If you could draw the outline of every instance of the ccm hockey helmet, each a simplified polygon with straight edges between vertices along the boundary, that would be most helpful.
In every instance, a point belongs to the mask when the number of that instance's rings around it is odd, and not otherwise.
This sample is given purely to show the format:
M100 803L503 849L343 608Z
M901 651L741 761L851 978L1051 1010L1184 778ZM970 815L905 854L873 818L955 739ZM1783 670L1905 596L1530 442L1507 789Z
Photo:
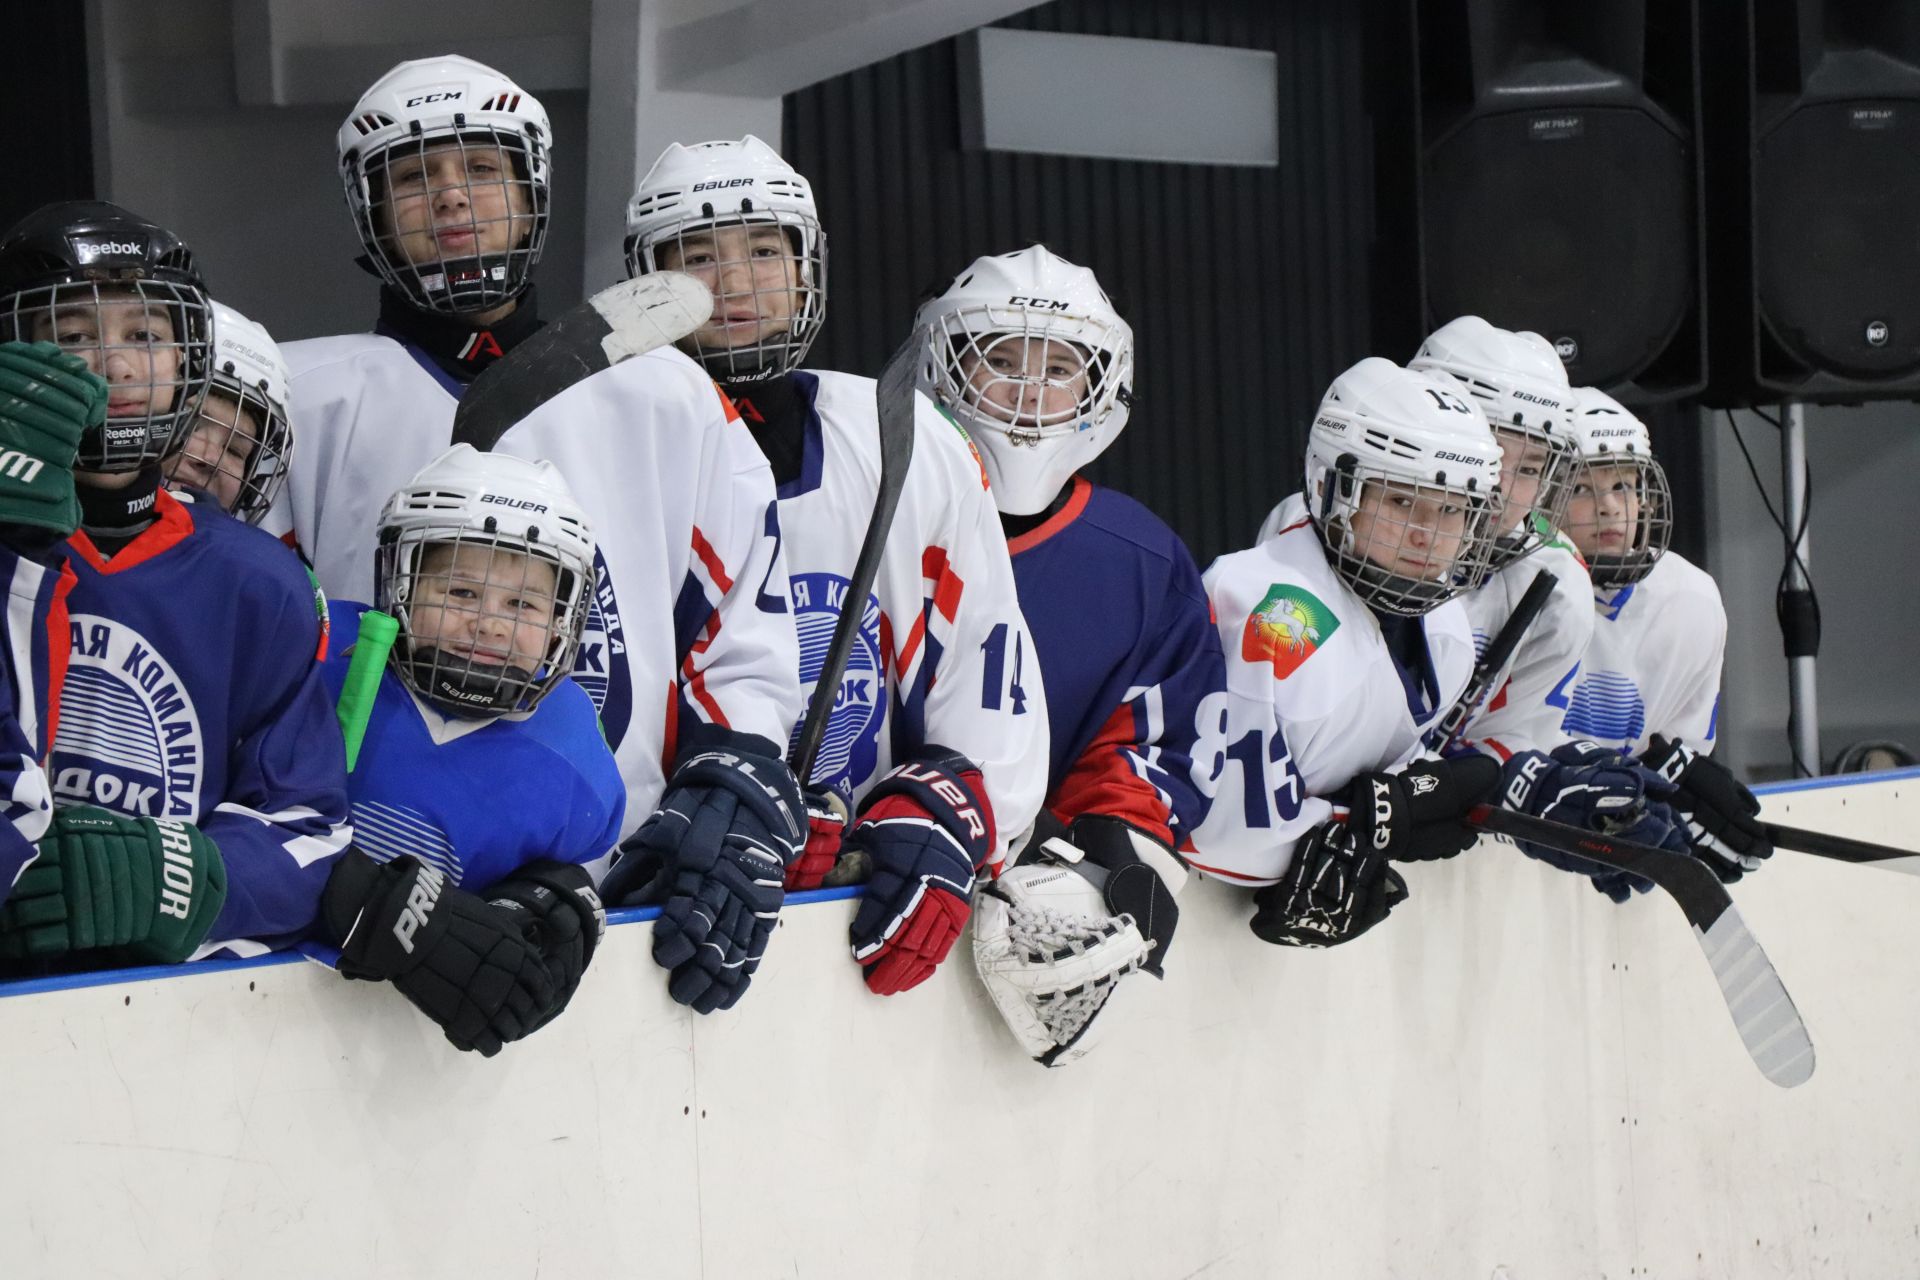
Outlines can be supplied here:
M217 300L214 304L214 354L210 389L196 424L167 467L167 480L212 492L232 514L249 524L258 524L285 481L292 450L292 437L287 407L289 373L280 350L265 328Z
M1586 559L1595 588L1616 589L1643 580L1670 544L1672 529L1672 497L1663 468L1652 455L1649 431L1642 421L1606 393L1589 387L1575 391L1577 409L1572 430L1576 452L1563 527Z

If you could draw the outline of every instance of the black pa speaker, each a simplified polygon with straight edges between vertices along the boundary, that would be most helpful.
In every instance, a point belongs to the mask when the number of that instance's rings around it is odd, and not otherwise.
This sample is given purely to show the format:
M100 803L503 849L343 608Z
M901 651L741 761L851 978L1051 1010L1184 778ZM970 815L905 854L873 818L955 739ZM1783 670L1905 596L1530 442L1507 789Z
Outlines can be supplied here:
M1507 328L1537 331L1555 342L1575 385L1597 385L1630 402L1673 400L1698 392L1706 377L1701 230L1697 2L1689 0L1417 0L1421 298L1426 329L1468 312Z
M1718 235L1711 247L1713 334L1711 404L1732 406L1771 401L1844 402L1920 396L1920 4L1870 0L1706 0L1705 18L1724 38L1708 65L1709 218Z

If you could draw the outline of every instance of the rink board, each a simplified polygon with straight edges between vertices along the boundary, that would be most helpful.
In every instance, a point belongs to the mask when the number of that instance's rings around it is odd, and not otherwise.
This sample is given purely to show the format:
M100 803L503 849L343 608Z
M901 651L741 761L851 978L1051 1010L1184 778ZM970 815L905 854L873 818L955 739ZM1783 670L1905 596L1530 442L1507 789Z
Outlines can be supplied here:
M491 1061L455 1052L391 990L347 983L312 961L280 959L156 979L22 993L0 1002L0 1251L6 1276L295 1276L1026 1277L1712 1277L1907 1277L1920 1257L1920 945L1920 879L1783 853L1733 892L1810 1024L1820 1063L1809 1084L1782 1092L1750 1065L1684 918L1659 896L1617 909L1580 881L1489 844L1451 862L1408 868L1413 895L1386 926L1345 950L1295 954L1261 944L1247 931L1245 894L1208 882L1189 888L1167 983L1085 1063L1047 1072L1020 1058L964 963L905 996L869 996L843 946L850 900L795 903L742 1007L701 1020L667 1001L644 920L615 926L566 1017ZM1773 819L1913 847L1920 775L1769 794Z

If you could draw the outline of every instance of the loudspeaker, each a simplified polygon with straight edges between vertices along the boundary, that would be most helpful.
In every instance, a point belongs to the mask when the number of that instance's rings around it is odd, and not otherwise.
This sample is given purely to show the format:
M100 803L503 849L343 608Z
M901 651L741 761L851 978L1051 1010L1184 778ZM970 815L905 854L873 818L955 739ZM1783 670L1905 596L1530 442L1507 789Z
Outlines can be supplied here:
M1553 340L1575 385L1596 385L1634 404L1676 399L1696 393L1706 381L1699 121L1697 0L1416 0L1418 93L1421 310L1427 329L1468 312L1507 328L1534 330Z
M1716 38L1708 80L1711 191L1708 217L1717 234L1711 249L1713 336L1710 404L1736 406L1768 401L1843 402L1920 396L1920 5L1879 0L1707 0L1704 15Z

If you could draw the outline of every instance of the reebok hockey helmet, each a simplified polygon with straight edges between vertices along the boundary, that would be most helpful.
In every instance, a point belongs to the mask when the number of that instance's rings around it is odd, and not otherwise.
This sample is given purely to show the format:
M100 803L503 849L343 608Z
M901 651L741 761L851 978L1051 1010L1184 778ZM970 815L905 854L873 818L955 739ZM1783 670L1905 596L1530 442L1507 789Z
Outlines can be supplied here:
M670 268L693 276L714 291L713 320L680 345L721 384L764 382L799 366L824 321L826 297L826 245L810 183L763 141L749 134L740 140L669 145L643 177L627 208L626 258L631 276Z
M1378 611L1406 616L1423 615L1452 597L1482 585L1490 574L1493 527L1499 508L1500 450L1479 407L1449 379L1400 367L1381 357L1368 357L1343 373L1329 387L1310 429L1306 463L1306 506L1335 569L1357 596Z
M361 261L421 310L449 315L487 311L524 293L543 247L549 223L551 133L547 113L538 100L501 73L462 56L447 55L398 63L365 92L337 134L338 161L347 201L366 254Z
M212 303L214 318L211 387L196 424L167 467L167 480L212 492L232 514L251 525L260 522L285 480L293 446L287 406L289 372L278 346L262 326L218 301Z
M532 710L571 670L583 635L595 583L595 546L585 515L555 465L497 453L482 453L463 443L454 445L390 498L380 517L376 558L375 606L395 616L400 628L390 661L404 683L423 699L451 713L478 718Z
M75 462L76 470L103 473L133 472L164 459L183 441L198 413L206 391L210 362L211 310L193 255L173 233L123 208L104 202L76 201L45 205L0 236L0 341L51 341L81 358L111 384L107 421L83 434Z
M1596 589L1617 589L1643 580L1669 546L1672 529L1672 499L1666 475L1651 450L1650 433L1643 422L1607 394L1593 387L1577 388L1573 433L1576 452L1563 527L1586 560Z
M1472 315L1458 317L1430 334L1407 368L1449 375L1478 402L1503 449L1503 513L1494 550L1495 570L1524 557L1543 545L1559 521L1573 455L1568 423L1573 412L1572 395L1564 365L1548 341L1536 333L1508 331Z
M1009 515L1029 515L1044 510L1075 471L1093 461L1125 429L1132 400L1133 331L1114 309L1092 272L1035 245L1021 251L978 258L939 296L922 305L914 321L926 344L920 387L969 433L979 449L998 508Z

